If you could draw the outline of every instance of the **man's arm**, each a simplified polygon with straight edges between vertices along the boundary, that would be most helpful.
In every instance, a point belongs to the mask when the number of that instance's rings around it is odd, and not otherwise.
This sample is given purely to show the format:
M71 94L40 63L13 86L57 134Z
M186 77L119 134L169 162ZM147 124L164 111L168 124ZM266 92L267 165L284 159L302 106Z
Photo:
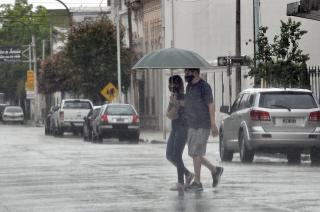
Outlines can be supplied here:
M215 105L213 103L209 103L208 105L210 117L211 124L211 128L213 137L214 137L218 135L218 131L215 121Z

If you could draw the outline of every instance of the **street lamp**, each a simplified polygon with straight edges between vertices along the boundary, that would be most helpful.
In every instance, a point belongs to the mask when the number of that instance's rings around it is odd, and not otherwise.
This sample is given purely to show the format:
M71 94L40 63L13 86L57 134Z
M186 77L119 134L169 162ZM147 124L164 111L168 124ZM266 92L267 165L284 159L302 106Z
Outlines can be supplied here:
M70 11L66 4L60 0L55 0L62 4L65 8L68 14L69 22L69 26L72 26L72 19Z

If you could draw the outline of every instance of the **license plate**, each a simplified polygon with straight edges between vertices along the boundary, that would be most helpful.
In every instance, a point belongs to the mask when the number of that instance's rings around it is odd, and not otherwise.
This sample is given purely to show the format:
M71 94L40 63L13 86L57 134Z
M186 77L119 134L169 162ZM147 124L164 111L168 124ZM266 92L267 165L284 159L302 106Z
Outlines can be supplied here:
M296 122L296 119L292 118L283 118L283 119L282 123L285 124L296 124L297 120Z
M83 126L83 123L74 123L75 126Z
M116 121L119 122L124 122L124 119L122 118L117 118Z

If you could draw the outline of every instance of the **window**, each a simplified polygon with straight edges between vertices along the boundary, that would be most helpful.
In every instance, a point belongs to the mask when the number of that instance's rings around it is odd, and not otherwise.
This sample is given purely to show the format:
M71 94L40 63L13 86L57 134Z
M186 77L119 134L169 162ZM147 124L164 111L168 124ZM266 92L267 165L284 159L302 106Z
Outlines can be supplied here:
M317 106L315 101L311 93L295 92L269 92L267 93L261 93L259 104L260 107L269 108L279 109L280 108L287 107L293 109L307 109L316 108Z
M14 113L22 113L22 109L19 107L7 107L5 110L5 112Z
M238 110L240 101L243 95L239 95L238 97L233 104L231 108L231 113L232 113Z
M94 109L92 113L93 115L91 116L96 117L97 117L100 111L100 108L95 108L97 109Z
M248 101L249 107L252 107L253 106L255 101L255 97L256 95L255 94L251 94L249 98L249 103Z
M110 115L135 115L135 113L131 106L129 105L111 105L106 108L105 114Z
M89 102L79 101L66 101L64 104L63 109L91 109L91 106Z
M250 94L246 93L244 94L243 95L243 96L239 104L239 110L242 109L248 108L249 106L249 100Z

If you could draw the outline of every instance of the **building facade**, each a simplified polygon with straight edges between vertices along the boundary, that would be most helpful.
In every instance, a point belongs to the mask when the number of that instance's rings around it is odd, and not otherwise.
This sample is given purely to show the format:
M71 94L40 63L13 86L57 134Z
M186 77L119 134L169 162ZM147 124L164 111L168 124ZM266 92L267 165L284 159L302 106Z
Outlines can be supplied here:
M140 50L137 55L137 59L151 51L161 48L168 48L173 47L186 49L194 51L203 56L206 60L215 65L219 56L231 56L235 55L236 35L236 3L232 0L217 1L209 0L194 1L178 0L128 0L127 3L138 3L139 7L132 14L132 31L136 48ZM167 88L167 79L170 75L170 71L166 70L159 71L151 70L133 72L134 79L132 96L136 105L143 119L145 119L146 125L156 129L163 129L165 130L170 128L169 122L164 115L165 113L169 92ZM226 67L217 67L213 70L201 70L203 78L207 80L213 89L215 97L216 110L218 111L221 105L230 105L236 97L235 84L235 68L232 68L231 76L227 76ZM260 26L267 26L269 29L267 34L271 42L275 34L280 34L280 20L286 21L288 18L286 15L286 9L288 1L266 0L260 0ZM241 55L253 56L254 49L253 38L253 8L252 1L241 1ZM302 50L310 55L310 59L307 64L311 66L317 65L320 58L320 54L318 50L320 47L320 42L316 37L320 31L319 23L314 22L297 18L293 19L302 22L302 29L309 31L303 38L300 45ZM249 70L248 67L242 66L241 89L253 87L253 80L245 77ZM222 117L217 113L218 122Z

